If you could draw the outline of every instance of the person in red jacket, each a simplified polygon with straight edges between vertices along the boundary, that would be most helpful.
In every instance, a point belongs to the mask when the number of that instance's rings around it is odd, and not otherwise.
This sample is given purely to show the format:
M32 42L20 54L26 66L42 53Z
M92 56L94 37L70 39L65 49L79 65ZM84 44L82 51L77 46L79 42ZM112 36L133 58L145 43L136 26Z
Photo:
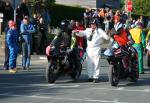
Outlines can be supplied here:
M115 19L114 20L114 27L111 31L111 33L110 31L111 35L117 43L121 46L126 46L128 42L129 43L134 41L133 40L131 36L127 31L128 30L124 29L123 25L120 21L120 17L119 17Z
M77 21L75 23L75 28L74 26L73 30L77 30L79 31L82 30L80 31L84 30L84 26ZM84 38L82 37L78 37L77 35L77 43L79 47L83 49L84 42ZM83 55L83 51L80 52L80 57L84 56Z

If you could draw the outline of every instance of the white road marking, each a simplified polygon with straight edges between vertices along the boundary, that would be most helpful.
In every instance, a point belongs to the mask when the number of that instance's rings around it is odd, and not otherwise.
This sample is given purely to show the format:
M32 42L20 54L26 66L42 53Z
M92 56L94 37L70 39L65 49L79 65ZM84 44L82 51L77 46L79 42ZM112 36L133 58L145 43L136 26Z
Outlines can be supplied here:
M24 97L31 98L44 99L49 99L60 100L73 101L77 101L90 102L94 102L107 103L129 103L127 102L121 102L114 100L113 101L103 100L90 99L84 98L86 99L74 98L64 98L56 97L44 96L30 95L32 96L27 95L29 96L25 95L21 95L11 94L0 94L1 96L5 96L18 97Z
M56 84L21 84L17 83L19 84L13 83L0 83L0 85L10 85L23 86L52 86Z
M124 88L125 87L121 87L116 90L123 90Z
M116 91L120 91L133 92L143 92L147 93L145 92L150 93L150 89L142 89L144 90L140 89L142 90L138 89L139 90L135 89L130 89L120 88L116 89L106 88L90 88L93 89L98 89L105 90Z
M0 83L0 84L7 85L9 86L3 86L5 87L3 87L1 86L0 88L4 89L11 88L15 88L30 87L46 87L48 88L43 88L39 89L39 91L44 90L56 88L61 88L59 89L64 88L77 88L83 86L81 85L75 85L71 84L73 85L68 84L70 85L55 84L22 84L8 83ZM119 91L134 92L141 92L150 93L150 88L140 89L129 89L124 87L114 88L108 88L110 87L106 88L100 88L102 87L97 88L93 87L95 88L90 88L92 91L92 89L97 90L95 89L100 90L106 90L115 91ZM12 86L9 85L14 85ZM37 89L36 91L38 91Z
M24 88L29 87L39 87L37 86L42 87L47 87L49 88L45 88L45 89L56 88L76 88L80 86L81 85L60 85L56 84L58 85L54 84L15 84L15 86L8 86L0 87L5 89L10 88L21 88L26 87ZM1 84L10 84L8 85L13 84L15 83L13 83L0 83ZM44 90L44 88L42 89L43 90Z

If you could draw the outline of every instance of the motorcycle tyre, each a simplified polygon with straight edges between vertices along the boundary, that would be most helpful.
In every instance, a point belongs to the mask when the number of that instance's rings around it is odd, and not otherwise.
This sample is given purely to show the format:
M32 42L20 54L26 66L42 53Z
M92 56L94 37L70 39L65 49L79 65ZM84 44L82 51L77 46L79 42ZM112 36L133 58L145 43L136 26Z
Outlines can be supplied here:
M51 68L52 66L51 62L50 64L49 62L46 68L46 81L49 83L55 83L56 80L58 76L58 73L54 73L53 69Z
M113 65L110 65L109 68L109 74L108 72L109 81L111 84L111 86L117 86L119 82L119 78L116 78L114 74L115 73L115 69ZM118 73L118 75L119 75L119 74Z
M75 67L75 69L70 75L73 81L78 81L80 77L82 70L82 64L81 63L77 63Z

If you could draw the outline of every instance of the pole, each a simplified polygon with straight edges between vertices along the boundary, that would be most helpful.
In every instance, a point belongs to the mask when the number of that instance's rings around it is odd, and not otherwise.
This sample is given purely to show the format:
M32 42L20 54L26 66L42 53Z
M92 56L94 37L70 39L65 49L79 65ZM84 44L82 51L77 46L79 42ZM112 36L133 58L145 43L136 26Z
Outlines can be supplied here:
M2 35L2 23L0 21L0 35Z
M16 22L16 0L13 0L13 4L14 12L14 22Z

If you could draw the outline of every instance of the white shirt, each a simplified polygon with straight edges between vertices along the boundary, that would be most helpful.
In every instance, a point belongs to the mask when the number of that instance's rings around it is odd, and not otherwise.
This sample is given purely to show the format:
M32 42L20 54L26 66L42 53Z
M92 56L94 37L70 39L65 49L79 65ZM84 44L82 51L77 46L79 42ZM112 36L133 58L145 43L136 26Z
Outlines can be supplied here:
M101 49L100 45L103 44L105 38L106 41L107 39L108 41L109 37L106 33L106 32L99 28L94 30L92 39L90 42L87 38L87 53L90 55L100 55L101 51ZM78 31L80 32L76 35L79 36L86 36L86 38L90 37L90 36L92 33L92 29L91 28L87 28L87 29L83 31Z

